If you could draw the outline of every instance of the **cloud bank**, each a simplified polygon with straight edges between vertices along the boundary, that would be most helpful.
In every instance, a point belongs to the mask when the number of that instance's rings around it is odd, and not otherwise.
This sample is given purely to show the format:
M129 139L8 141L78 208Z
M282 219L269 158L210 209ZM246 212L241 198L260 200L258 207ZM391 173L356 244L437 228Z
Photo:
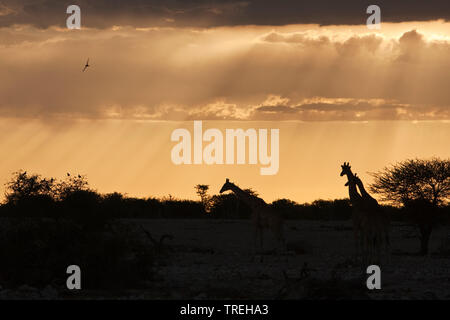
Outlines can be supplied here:
M133 0L79 0L75 2L62 0L1 0L0 5L0 26L10 26L16 24L28 24L41 28L65 25L65 10L69 4L77 4L82 8L84 26L94 28L107 28L117 25L139 27L171 26L176 27L204 27L258 25L313 24L326 25L340 25L365 24L366 18L366 9L371 3L358 0L346 0L342 1L330 0L283 0L271 1L249 0ZM450 2L446 0L411 1L407 0L379 0L376 4L382 8L382 18L384 22L425 21L441 19L448 21L450 17Z
M94 29L73 32L57 28L42 30L29 26L0 28L2 72L0 76L0 116L30 117L45 118L52 117L123 118L165 120L214 119L255 120L349 120L450 119L450 91L446 88L450 82L449 66L450 42L445 39L428 39L417 30L410 30L395 38L388 38L380 34L357 34L337 35L328 29L316 27L308 31L286 32L264 28L223 28L203 30L172 28L152 28L140 29L121 27L105 30ZM88 56L91 60L92 67L85 73L80 72Z

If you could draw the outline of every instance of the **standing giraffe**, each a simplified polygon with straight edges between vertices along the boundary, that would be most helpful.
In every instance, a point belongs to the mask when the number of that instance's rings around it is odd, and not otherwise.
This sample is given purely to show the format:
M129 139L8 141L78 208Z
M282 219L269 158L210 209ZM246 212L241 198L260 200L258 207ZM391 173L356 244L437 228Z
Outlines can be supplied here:
M348 180L345 185L349 187L349 195L353 210L352 216L355 236L357 254L362 253L363 263L374 262L375 258L380 262L381 254L381 248L384 242L387 252L389 239L388 235L387 220L380 207L377 201L367 193L361 181L357 175L352 173L349 163L344 163L342 166L341 176L346 175ZM361 196L358 192L357 186L361 193Z
M357 256L362 253L363 245L363 230L362 228L364 216L362 196L358 193L355 180L355 177L351 170L351 167L348 162L341 165L342 170L340 176L346 175L348 180L345 185L348 187L349 197L352 207L352 217L356 254Z
M378 261L381 261L381 249L384 244L385 253L388 258L389 254L389 225L390 223L389 218L375 199L366 191L360 178L355 175L354 181L358 187L363 199L363 207L365 212L367 212L367 217L366 221L367 225L365 228L367 231L367 240L368 249L371 250L371 259L375 253Z
M233 183L227 178L225 184L221 187L220 193L230 190L236 195L238 199L242 201L249 206L252 212L252 221L254 225L254 238L255 250L259 239L260 249L263 250L263 229L266 228L270 229L273 233L283 251L285 248L285 242L283 232L283 218L269 206L264 200L241 189Z

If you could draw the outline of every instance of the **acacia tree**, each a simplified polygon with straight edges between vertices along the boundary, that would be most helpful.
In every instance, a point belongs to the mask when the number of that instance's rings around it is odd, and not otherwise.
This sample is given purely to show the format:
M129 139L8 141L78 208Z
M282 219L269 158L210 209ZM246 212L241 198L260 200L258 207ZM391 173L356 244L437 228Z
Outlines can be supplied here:
M19 201L33 197L44 196L53 197L55 183L55 179L51 178L51 179L42 178L39 174L30 174L25 171L20 170L13 173L13 177L10 181L6 183L6 189L5 196L7 203L16 203Z
M203 205L205 212L210 212L211 206L211 198L207 193L209 189L209 187L210 186L206 185L199 184L195 186L195 187L197 195L200 197L202 205Z
M59 181L53 178L44 178L38 174L31 174L26 171L20 170L13 173L12 179L8 182L6 184L5 198L7 203L16 203L21 200L28 199L34 197L48 197L54 200L64 200L69 195L79 191L90 191L86 177L81 175L72 176L68 173L65 180Z
M89 187L86 176L78 174L76 175L70 175L69 172L64 180L60 181L55 185L54 190L55 197L59 200L63 200L75 193L82 191L93 191Z
M418 226L420 232L421 248L420 252L424 255L428 253L428 245L431 234L434 227L439 221L439 207L448 203L450 199L450 159L445 159L434 158L430 159L409 159L384 168L383 170L371 174L375 179L374 183L370 186L370 190L382 196L382 200L398 206L403 206L405 212L411 221Z

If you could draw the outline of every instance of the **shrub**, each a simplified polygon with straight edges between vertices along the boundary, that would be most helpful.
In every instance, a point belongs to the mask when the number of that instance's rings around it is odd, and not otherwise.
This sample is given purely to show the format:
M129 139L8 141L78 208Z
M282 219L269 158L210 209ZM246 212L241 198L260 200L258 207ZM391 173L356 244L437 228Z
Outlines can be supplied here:
M70 220L62 219L57 221L49 219L32 219L2 219L0 230L0 280L4 286L15 287L24 284L36 287L44 287L50 283L63 285L67 277L66 268L70 265L79 265L82 271L82 287L86 289L128 289L141 287L145 281L152 279L154 254L150 246L143 242L138 231L126 225L115 223L108 229L87 232L78 224Z
M101 197L97 192L89 190L80 190L69 193L58 203L59 205L58 209L61 217L72 220L86 228L98 229L103 227L111 218L108 212L101 210L101 202L100 204Z

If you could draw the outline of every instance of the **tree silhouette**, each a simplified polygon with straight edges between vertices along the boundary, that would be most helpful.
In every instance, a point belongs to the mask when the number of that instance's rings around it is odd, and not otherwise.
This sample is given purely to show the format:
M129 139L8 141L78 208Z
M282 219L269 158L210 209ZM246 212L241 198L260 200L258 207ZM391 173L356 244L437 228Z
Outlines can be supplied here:
M197 195L200 197L202 205L203 205L205 212L209 213L210 212L211 204L210 206L211 198L208 194L209 187L210 186L206 185L199 184L195 186L195 187Z
M55 181L52 177L51 179L41 178L41 176L37 174L29 174L25 171L20 170L13 173L13 177L10 181L6 183L6 190L5 194L6 202L14 204L22 200L28 199L32 197L45 196L53 197Z
M83 191L91 191L89 185L87 181L86 176L78 175L73 175L67 174L66 180L61 181L56 184L54 189L55 197L60 200L64 200L69 196L76 192Z
M411 220L419 227L421 243L421 254L427 254L429 241L433 228L440 219L440 214L439 206L445 205L450 200L450 159L442 160L438 158L430 159L409 159L385 168L381 171L371 174L375 179L374 183L370 186L371 191L381 195L383 201L387 201L395 205L402 205L407 216Z

